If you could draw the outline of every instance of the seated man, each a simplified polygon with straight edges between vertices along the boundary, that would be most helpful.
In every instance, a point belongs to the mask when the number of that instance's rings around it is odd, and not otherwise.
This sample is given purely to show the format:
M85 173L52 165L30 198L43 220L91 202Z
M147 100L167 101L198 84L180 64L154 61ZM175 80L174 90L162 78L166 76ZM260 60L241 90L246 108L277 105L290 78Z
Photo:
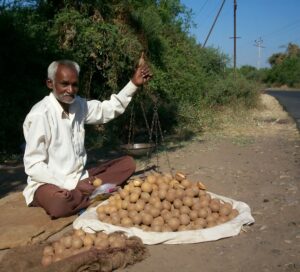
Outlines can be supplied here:
M103 124L122 114L132 98L138 87L149 80L151 76L146 64L138 67L129 83L117 94L113 94L109 100L101 102L96 100L87 101L77 95L80 67L76 62L65 60L51 62L48 68L48 78L46 85L53 91L42 100L34 105L24 121L23 127L26 144L24 159L25 172L28 176L27 185L23 192L27 205L43 207L52 219L72 215L89 205L89 196L95 188L91 182L97 177L105 183L121 184L129 178L135 170L135 164L132 158L128 156L109 161L97 167L88 170L84 169L86 162L86 152L84 146L85 131L84 124Z

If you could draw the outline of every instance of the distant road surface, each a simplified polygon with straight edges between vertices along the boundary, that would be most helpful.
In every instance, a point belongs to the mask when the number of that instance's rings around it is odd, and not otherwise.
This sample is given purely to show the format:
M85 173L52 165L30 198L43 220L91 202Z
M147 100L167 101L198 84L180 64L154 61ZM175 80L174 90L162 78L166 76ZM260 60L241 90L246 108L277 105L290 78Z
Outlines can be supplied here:
M267 94L271 95L276 98L279 102L295 121L299 130L300 130L300 90L295 90L291 91L267 89L266 92Z

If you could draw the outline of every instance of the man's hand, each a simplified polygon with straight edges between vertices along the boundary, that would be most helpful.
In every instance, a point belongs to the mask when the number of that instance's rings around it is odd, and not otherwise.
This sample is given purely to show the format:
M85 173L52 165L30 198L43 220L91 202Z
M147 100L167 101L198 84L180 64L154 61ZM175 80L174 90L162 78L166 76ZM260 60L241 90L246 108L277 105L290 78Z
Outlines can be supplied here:
M53 195L56 197L60 197L61 198L70 200L73 199L72 195L70 191L66 189L61 189L56 191L55 191Z
M95 190L95 186L93 186L93 182L95 178L96 177L89 177L85 179L79 181L76 187L76 189L78 189L84 194L89 194L87 195L93 194L91 193Z
M136 86L140 86L142 85L151 79L152 75L148 66L144 58L144 52L142 52L142 54L139 60L138 66L131 80Z
M135 72L131 80L136 86L140 86L147 82L151 79L152 75L149 68L147 64L145 64L143 65L138 67Z

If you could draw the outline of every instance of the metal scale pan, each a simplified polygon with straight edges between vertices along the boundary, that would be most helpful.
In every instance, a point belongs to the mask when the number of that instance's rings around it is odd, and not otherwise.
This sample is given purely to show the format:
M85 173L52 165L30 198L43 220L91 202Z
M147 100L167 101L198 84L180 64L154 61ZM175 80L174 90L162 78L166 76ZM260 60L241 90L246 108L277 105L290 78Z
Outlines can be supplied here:
M120 146L123 151L128 154L134 156L143 156L151 154L155 147L155 144L151 143L135 143L133 144L125 144Z

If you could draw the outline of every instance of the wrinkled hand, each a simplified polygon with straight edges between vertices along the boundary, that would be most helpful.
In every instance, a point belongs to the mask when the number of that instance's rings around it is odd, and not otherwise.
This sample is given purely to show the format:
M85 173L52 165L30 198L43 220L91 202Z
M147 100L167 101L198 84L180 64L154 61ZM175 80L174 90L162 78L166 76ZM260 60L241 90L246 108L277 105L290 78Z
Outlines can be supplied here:
M143 65L138 67L135 72L131 80L136 86L140 86L144 84L150 80L152 76L152 75L149 68L147 64L143 64Z
M95 189L95 188L92 183L95 178L96 177L89 177L85 179L79 181L76 187L76 189L78 189L84 194L88 194L88 195L92 194L92 193Z
M68 200L72 199L72 195L70 191L66 189L61 189L57 191L56 190L54 194L55 196L56 197L57 197L65 199L70 199Z

